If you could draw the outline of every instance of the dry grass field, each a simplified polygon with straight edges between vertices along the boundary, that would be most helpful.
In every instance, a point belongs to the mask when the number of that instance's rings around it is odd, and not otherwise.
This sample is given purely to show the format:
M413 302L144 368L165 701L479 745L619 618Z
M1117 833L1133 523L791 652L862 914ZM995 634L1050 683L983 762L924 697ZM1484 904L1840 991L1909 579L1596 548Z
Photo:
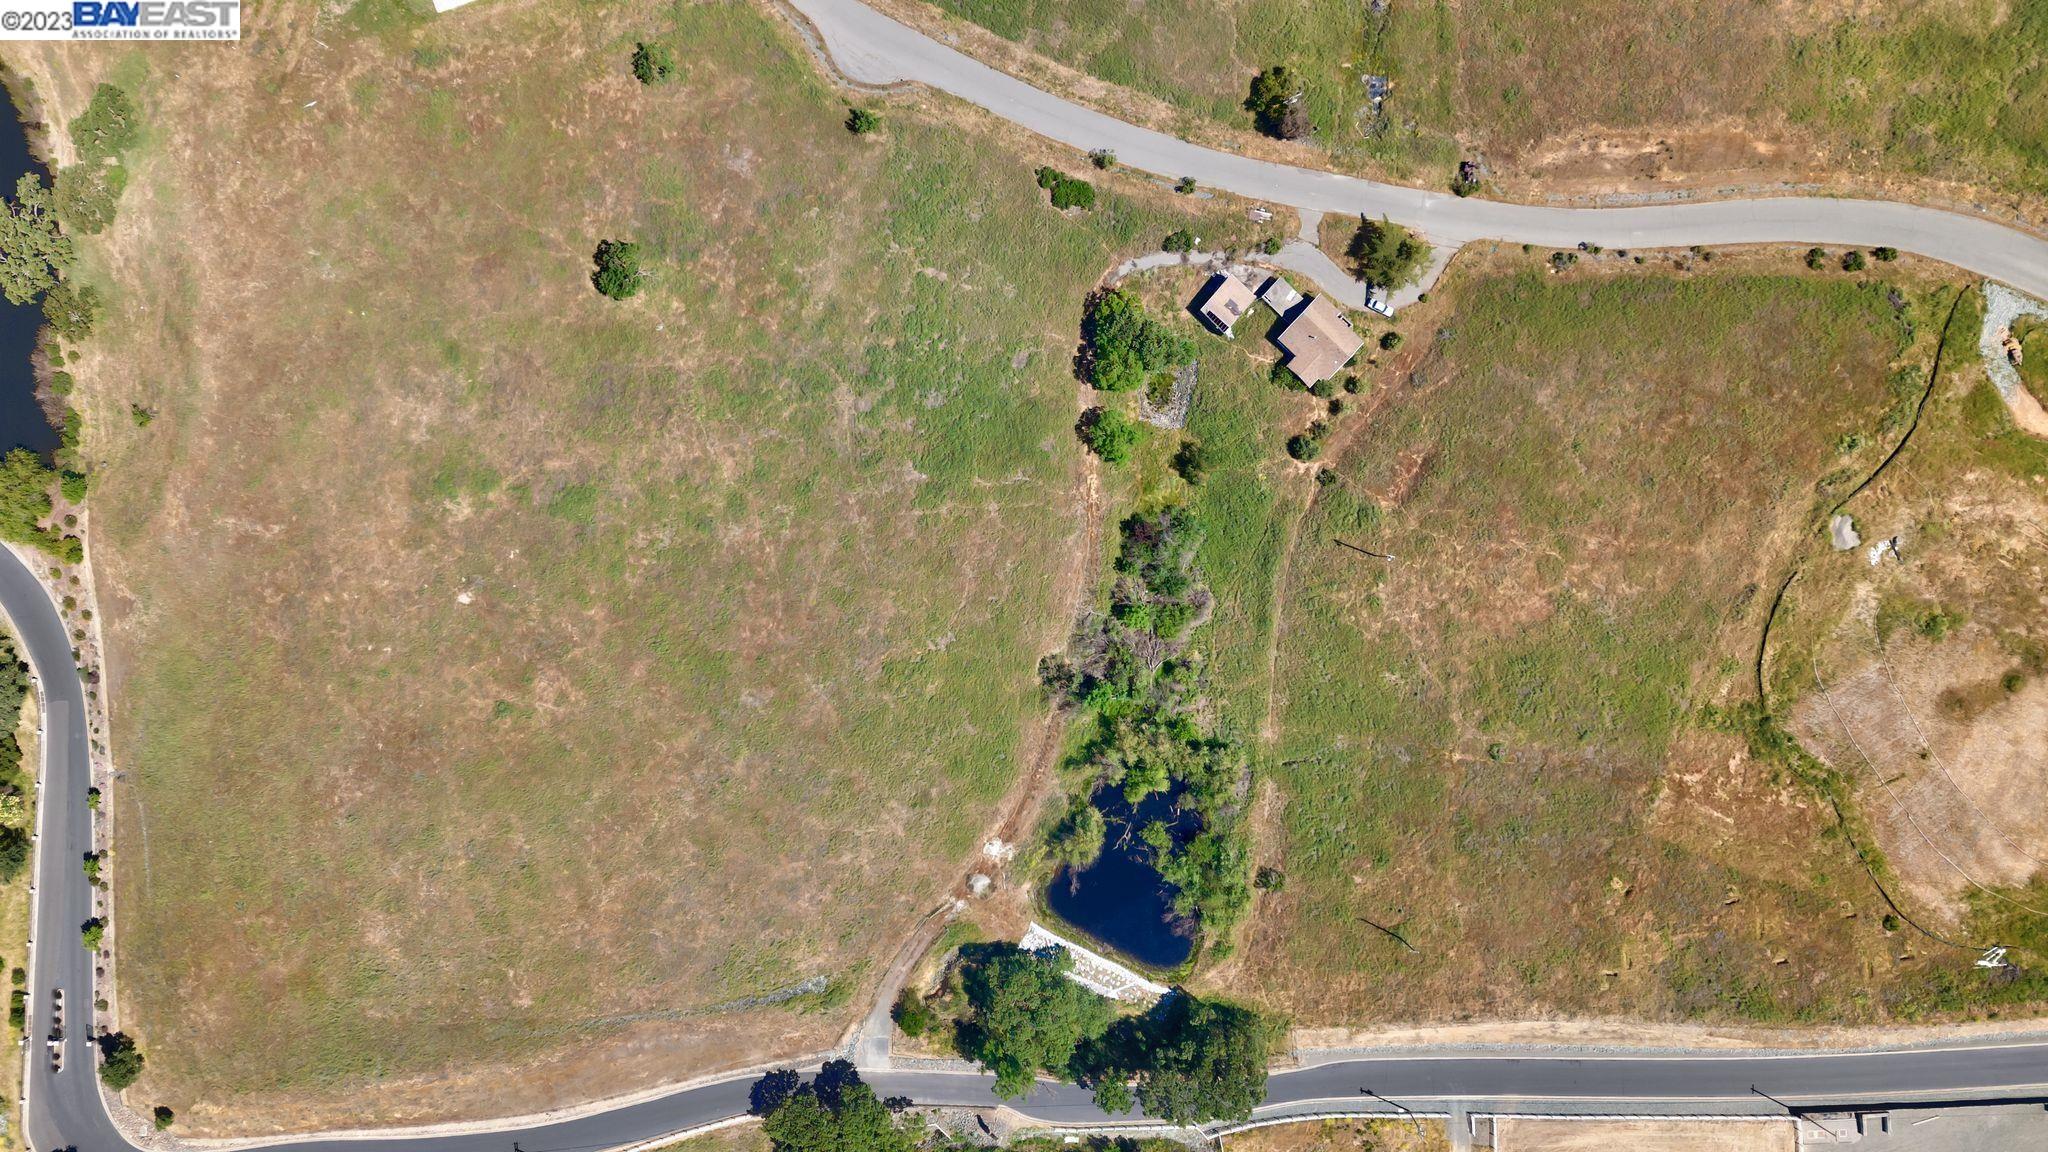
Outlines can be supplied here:
M1496 1120L1495 1152L1794 1152L1798 1142L1794 1124L1782 1121L1576 1121L1517 1118Z
M1134 6L1091 0L935 0L939 8L1094 78L1143 94L1184 117L1249 132L1252 118L1241 106L1254 73L1283 64L1299 78L1316 132L1301 154L1399 178L1440 185L1460 157L1483 156L1505 192L1593 194L1674 183L1720 186L1853 178L1861 182L1931 181L1956 198L1992 192L2031 215L2024 199L2047 190L2048 19L2037 6L1982 0L1898 0L1852 5L1795 0L1767 5L1741 0L1541 0L1394 0L1381 6L1328 0L1242 0L1221 4L1152 0ZM1363 79L1384 76L1392 85L1381 109L1371 107Z
M2029 969L2048 957L2048 770L2040 754L2048 733L2048 444L2017 431L1971 347L1978 323L1974 293L1960 308L1945 370L1914 440L1879 480L1847 505L1866 541L1863 549L1818 555L1788 595L1787 655L1773 667L1774 688L1792 702L1793 727L1810 750L1849 781L1894 874L1904 908L1936 934L1973 947L1997 942L2021 947ZM1868 546L1891 539L1898 545L1872 564Z
M1344 1120L1311 1120L1263 1127L1221 1138L1222 1152L1447 1152L1451 1145L1443 1120Z
M1055 214L1031 180L1038 146L943 104L884 101L882 132L863 139L784 23L748 3L490 5L433 22L396 0L264 7L240 46L131 53L9 50L60 119L106 76L137 93L149 130L115 228L86 246L87 271L113 303L77 372L95 470L93 540L114 678L121 1014L148 1051L147 1098L175 1106L186 1134L521 1112L836 1043L902 932L953 885L1013 781L1040 701L1031 669L1070 621L1083 511L1071 360L1082 295L1107 266L1183 223L1227 243L1245 225L1140 182L1111 178L1092 214ZM591 291L591 252L601 238L639 239L650 271L643 292L620 304ZM682 75L648 89L627 68L636 41L673 45Z
M1908 275L1896 307L1877 282L1773 273L1753 269L1712 275L1501 272L1452 279L1445 312L1414 372L1399 380L1311 504L1281 583L1275 745L1266 769L1283 808L1259 854L1285 873L1285 887L1262 895L1244 944L1260 960L1214 974L1215 983L1287 1012L1296 1024L1602 1015L1780 1023L1877 1022L1922 1011L1916 990L1958 961L1903 951L1879 921L1883 907L1817 794L1755 757L1707 708L1741 701L1776 577L1805 546L1814 511L1846 493L1902 431L1949 297Z
M660 1152L767 1152L771 1146L760 1124L744 1123L691 1137L668 1146Z

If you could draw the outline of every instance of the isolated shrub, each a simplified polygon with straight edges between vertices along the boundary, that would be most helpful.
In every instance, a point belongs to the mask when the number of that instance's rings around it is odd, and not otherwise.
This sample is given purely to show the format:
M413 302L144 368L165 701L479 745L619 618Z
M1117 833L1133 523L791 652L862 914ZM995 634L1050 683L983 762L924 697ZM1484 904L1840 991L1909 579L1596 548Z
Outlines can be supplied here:
M26 990L16 989L11 994L8 1013L9 1022L12 1027L18 1030L25 1029L26 1021Z
M1050 192L1050 199L1054 207L1063 210L1070 208L1092 208L1095 202L1095 190L1092 184L1070 177L1056 169L1048 166L1043 166L1035 170L1035 177L1039 187Z
M99 952L104 939L105 925L101 918L94 917L84 922L81 927L81 941L88 952Z
M844 125L853 135L866 135L880 129L880 118L878 114L866 108L850 108Z
M1960 616L1945 609L1937 608L1924 613L1914 622L1915 631L1924 638L1934 641L1943 640L1963 622Z
M1401 344L1404 337L1397 331L1390 330L1382 334L1378 342L1381 349L1390 351L1397 349Z
M1307 136L1313 128L1303 106L1303 87L1285 66L1274 66L1263 70L1253 78L1244 107L1252 113L1258 130L1276 138L1293 140Z
M1323 438L1327 427L1319 422L1303 432L1290 437L1286 444L1286 449L1290 456L1299 461L1308 462L1317 459L1321 454Z
M1138 440L1140 432L1135 422L1121 412L1101 407L1094 407L1085 412L1076 428L1084 444L1099 457L1109 464L1121 464L1127 461Z
M1172 463L1175 471L1189 484L1200 484L1209 470L1209 452L1199 440L1184 440L1178 449Z
M1254 887L1263 891L1280 891L1284 889L1286 878L1284 872L1277 868L1269 866L1262 866L1257 871L1254 882Z
M1283 241L1277 237L1267 237L1258 244L1257 251L1267 255L1274 255L1279 253L1283 246Z
M85 111L70 122L69 133L81 160L95 161L115 156L133 147L139 138L140 113L126 92L115 85L103 83L97 86Z
M640 263L640 245L630 241L604 240L598 245L594 255L595 270L592 279L593 284L600 293L615 300L623 300L637 294L643 274Z
M1093 185L1086 181L1072 178L1063 178L1051 191L1051 203L1057 209L1064 210L1076 208L1090 209L1096 204L1096 191Z
M1197 182L1193 176L1182 176L1175 185L1175 191L1181 194L1193 194L1197 188Z
M1177 229L1165 236L1161 246L1163 251L1182 253L1194 250L1198 239L1186 229Z
M1117 162L1116 154L1112 151L1107 149L1097 149L1089 153L1089 158L1092 165L1099 170L1107 171L1115 167Z
M896 1024L906 1035L914 1037L923 1035L937 1023L937 1015L925 999L914 990L904 990L892 1008L892 1016Z
M1313 395L1319 398L1327 399L1335 396L1340 386L1334 376L1317 381L1307 389Z
M1887 246L1880 246L1873 249L1872 255L1880 262L1891 262L1896 260L1898 256L1898 249Z
M1578 259L1578 253L1569 251L1554 251L1549 258L1549 262L1554 270L1561 271L1577 263Z
M1847 272L1859 272L1864 270L1867 265L1865 255L1859 250L1852 250L1845 253L1841 259L1841 268Z
M1360 228L1351 241L1348 252L1361 279L1391 292L1415 280L1430 255L1430 248L1401 226L1384 219L1377 221L1362 217Z
M131 1037L120 1031L102 1035L98 1041L101 1057L99 1074L102 1082L115 1091L120 1091L133 1084L141 1075L144 1064L144 1056Z
M156 1131L163 1131L172 1127L175 1117L173 1109L164 1105L157 1105L153 1110L153 1121Z
M667 44L642 42L637 44L631 59L632 72L642 84L651 86L669 81L676 73L676 63L672 49Z
M1360 394L1364 388L1364 382L1358 374L1350 374L1345 377L1343 387L1345 392L1349 394Z
M1812 270L1821 270L1825 265L1828 253L1823 249L1818 247L1808 249L1805 258L1805 265Z

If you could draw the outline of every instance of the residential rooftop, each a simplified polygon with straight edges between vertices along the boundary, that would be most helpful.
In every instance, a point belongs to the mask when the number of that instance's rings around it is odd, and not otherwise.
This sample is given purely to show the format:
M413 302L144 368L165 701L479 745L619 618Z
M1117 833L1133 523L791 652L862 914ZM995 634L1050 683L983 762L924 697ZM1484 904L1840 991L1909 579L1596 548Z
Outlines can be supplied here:
M1250 287L1229 273L1218 273L1207 283L1196 312L1212 329L1227 337L1234 336L1233 326L1254 303L1256 298Z
M1289 356L1284 365L1306 385L1313 385L1327 379L1343 368L1365 343L1338 310L1323 296L1310 297L1308 302L1273 338Z

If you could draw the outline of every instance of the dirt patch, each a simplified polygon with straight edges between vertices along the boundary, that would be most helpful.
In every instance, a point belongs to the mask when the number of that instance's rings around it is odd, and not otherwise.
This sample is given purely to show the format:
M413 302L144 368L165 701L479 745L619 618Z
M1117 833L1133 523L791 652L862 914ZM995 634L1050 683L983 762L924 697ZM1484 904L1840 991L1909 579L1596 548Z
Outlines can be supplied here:
M1792 139L1788 128L1766 130L1746 121L1732 120L1712 124L1626 129L1585 128L1533 144L1502 184L1505 190L1525 196L1594 199L1617 195L1702 188L1792 186L1826 180L1827 175L1809 141Z
M1873 820L1880 843L1915 903L1954 925L1986 889L2023 887L2048 865L2048 767L2039 754L2048 738L2048 679L2040 675L2048 563L2038 525L2048 521L2048 501L1981 468L1942 484L1922 460L1866 514L1874 534L1902 529L1900 554L1872 566L1862 550L1830 557L1832 581L1801 597L1801 603L1832 602L1839 620L1823 648L1811 690L1794 711L1795 729L1810 750L1851 779Z
M1515 1118L1496 1120L1494 1152L1792 1152L1797 1144L1797 1130L1790 1121L1581 1121Z

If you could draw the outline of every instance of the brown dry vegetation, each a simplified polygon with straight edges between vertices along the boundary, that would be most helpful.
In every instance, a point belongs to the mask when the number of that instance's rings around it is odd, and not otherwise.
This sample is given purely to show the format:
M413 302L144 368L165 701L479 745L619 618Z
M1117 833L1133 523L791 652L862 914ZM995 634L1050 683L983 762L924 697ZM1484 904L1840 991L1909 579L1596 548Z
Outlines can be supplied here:
M150 130L115 229L87 246L85 274L110 295L111 314L78 370L96 476L93 544L112 659L122 1022L149 1050L146 1092L196 1134L521 1112L813 1048L836 1041L904 931L951 886L1015 776L1039 702L1031 665L1072 617L1060 580L1083 532L1070 360L1080 297L1108 264L1190 219L1187 200L1111 179L1094 214L1053 214L1031 181L1032 141L953 129L950 108L891 102L878 139L847 134L844 107L783 24L749 4L490 5L430 23L396 0L365 0L345 10L290 5L253 11L243 45L118 52L11 47L61 124L99 78L116 78L139 96ZM590 290L590 250L606 236L642 240L652 275L639 298L615 304ZM675 46L684 76L648 90L626 68L635 41L659 36ZM159 414L146 429L122 417L133 402Z
M1461 157L1482 157L1492 171L1491 193L1520 197L1594 197L1674 188L1769 191L1811 183L1985 206L2034 219L2048 175L2040 160L2048 107L2048 25L2032 7L1987 0L1881 0L1875 3L1630 0L1400 0L1381 6L1318 0L1206 3L1148 0L1134 7L1079 0L887 0L889 10L926 26L979 24L957 38L966 50L1020 74L1054 78L1070 94L1184 134L1234 134L1234 148L1442 186ZM1242 106L1253 74L1272 65L1287 65L1302 85L1316 136L1296 145L1261 140ZM1361 81L1370 74L1392 81L1383 109L1374 112Z
M1580 1121L1516 1118L1495 1120L1495 1148L1503 1152L1754 1152L1791 1152L1797 1144L1796 1126L1786 1121L1759 1120L1705 1121Z
M667 1146L658 1152L768 1152L770 1145L762 1126L756 1123L744 1123L695 1136Z
M1446 1152L1451 1147L1444 1120L1378 1120L1344 1119L1340 1120L1315 1120L1262 1127L1221 1138L1222 1152Z
M1314 500L1290 572L1280 657L1277 762L1269 767L1284 799L1281 843L1260 848L1288 876L1284 890L1263 895L1244 943L1261 961L1215 974L1220 984L1290 1013L1297 1024L1597 1015L1767 1023L1876 1022L1925 1011L1917 991L1958 962L1901 958L1879 921L1883 906L1820 797L1705 717L1705 706L1740 701L1770 595L1824 500L1839 499L1901 433L1948 300L1906 272L1904 324L1880 286L1772 272L1758 252L1727 274L1674 278L1610 260L1564 276L1468 270L1445 283L1449 310L1414 374L1398 382ZM1391 565L1338 548L1338 539L1398 557Z
M2034 944L2047 941L2048 793L2048 608L2048 443L2016 431L1974 356L1975 320L1967 306L1956 321L1955 362L1934 396L1922 431L1881 480L1848 505L1865 539L1864 549L1818 555L1788 598L1793 625L1773 685L1792 701L1795 729L1813 752L1850 780L1900 886L1902 904L1940 933L1976 943ZM1899 553L1871 566L1867 546L1897 536Z

